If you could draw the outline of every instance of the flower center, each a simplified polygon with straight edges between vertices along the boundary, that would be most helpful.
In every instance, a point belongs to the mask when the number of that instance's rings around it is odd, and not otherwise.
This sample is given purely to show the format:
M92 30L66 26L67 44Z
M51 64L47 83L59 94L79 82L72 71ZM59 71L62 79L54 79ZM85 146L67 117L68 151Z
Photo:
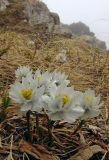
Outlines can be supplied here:
M35 80L39 82L41 80L41 76L37 76L35 79L37 79Z
M64 107L69 101L69 97L66 95L65 94L62 98L63 105L61 106Z
M86 106L92 106L93 101L93 97L91 96L85 96L84 101Z
M27 74L25 73L24 73L20 76L23 77L25 78Z
M26 100L30 100L32 97L32 89L23 89L21 90L21 94Z

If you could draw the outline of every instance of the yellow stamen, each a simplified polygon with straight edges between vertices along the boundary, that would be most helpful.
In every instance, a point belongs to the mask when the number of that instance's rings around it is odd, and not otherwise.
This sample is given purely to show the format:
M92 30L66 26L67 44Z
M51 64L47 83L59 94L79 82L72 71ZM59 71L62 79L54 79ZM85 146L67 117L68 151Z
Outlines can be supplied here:
M21 94L26 100L30 100L32 97L32 89L23 89L21 90Z
M37 79L35 80L39 82L41 80L41 76L37 76L35 79Z
M63 103L62 107L64 107L69 101L69 97L66 95L65 94L62 98Z
M91 96L85 96L84 99L86 105L88 106L92 106L93 101L93 97Z

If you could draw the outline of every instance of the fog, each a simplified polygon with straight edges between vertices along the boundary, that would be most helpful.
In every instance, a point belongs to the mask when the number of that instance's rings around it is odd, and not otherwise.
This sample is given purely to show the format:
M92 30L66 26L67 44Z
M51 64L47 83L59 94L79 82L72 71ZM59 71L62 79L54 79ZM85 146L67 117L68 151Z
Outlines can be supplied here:
M43 2L45 2L50 10L59 14L61 22L68 24L72 24L70 23L81 21L90 27L90 30L94 32L97 38L98 37L100 39L105 41L107 45L107 46L109 50L109 0L72 0L43 0Z

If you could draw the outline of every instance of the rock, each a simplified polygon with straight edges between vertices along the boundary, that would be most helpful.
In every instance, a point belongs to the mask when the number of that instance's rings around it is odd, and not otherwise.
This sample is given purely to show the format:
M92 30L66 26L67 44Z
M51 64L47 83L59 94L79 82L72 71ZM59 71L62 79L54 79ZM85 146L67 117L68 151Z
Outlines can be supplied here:
M50 12L50 15L53 19L55 25L60 25L60 19L58 14L53 12Z
M106 49L107 51L106 43L105 42L98 39L96 39L96 44L97 48L99 48L105 51Z
M27 1L26 10L26 14L28 18L29 23L34 26L35 25L44 24L48 24L48 31L51 32L53 30L54 26L55 25L60 24L60 20L58 14L50 12L48 8L45 3L42 2L37 0L29 0Z
M90 35L94 36L94 33L92 32L90 32L90 28L85 24L81 22L76 22L78 23L73 23L70 25L69 26L69 27L73 34L80 35Z
M61 24L59 25L55 25L54 32L54 33L63 35L64 36L70 38L72 37L72 33L69 28Z
M30 24L33 25L40 24L44 23L49 22L49 11L46 5L42 2L35 0L28 0L26 6L26 13Z

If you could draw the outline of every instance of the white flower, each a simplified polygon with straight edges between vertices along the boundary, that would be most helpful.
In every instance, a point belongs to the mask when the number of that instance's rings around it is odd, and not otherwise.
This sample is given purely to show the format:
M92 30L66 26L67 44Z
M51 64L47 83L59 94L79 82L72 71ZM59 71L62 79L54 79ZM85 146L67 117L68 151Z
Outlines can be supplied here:
M27 78L29 80L30 79L31 81L32 77L32 70L29 68L31 67L21 66L15 71L15 74L17 81L21 82L22 80L22 78Z
M67 61L66 50L62 50L56 57L56 60L59 62L63 63Z
M58 86L62 85L62 84L67 86L70 82L67 78L69 77L64 73L62 73L58 71L57 73L56 69L52 74L52 82L53 82Z
M41 101L42 107L46 112L48 109L48 105L51 101L51 97L45 94L43 96L42 94Z
M56 59L57 61L62 63L66 62L66 55L62 53L59 53L56 57Z
M50 90L56 87L55 83L54 85L52 81L52 77L51 73L50 73L47 71L43 73L42 74L40 70L38 70L35 72L34 79L35 80L38 87L44 86L45 90L45 92L44 93L48 95L50 95Z
M38 88L37 87L36 83L32 81L30 82L25 78L23 78L22 81L22 83L18 82L14 83L16 84L11 85L10 92L9 91L10 98L11 98L16 102L22 105L21 110L22 111L26 111L30 110L35 111L40 111L41 109L40 99L44 92L44 87Z
M81 105L84 110L84 114L82 115L81 119L86 119L96 117L100 114L100 112L99 108L101 107L102 103L100 103L100 96L96 97L95 95L95 91L94 91L90 89L86 90L80 97Z
M50 83L51 79L51 76L49 72L47 71L43 73L41 73L41 72L38 68L38 71L37 69L34 75L34 79L38 85L39 87L43 85L45 85L49 83Z
M28 45L29 47L33 47L35 45L34 41L30 40L29 42L28 40Z
M70 123L74 122L74 121L82 115L84 111L80 106L76 100L78 96L78 92L76 92L72 89L74 88L64 86L63 84L62 86L58 87L58 88L55 94L50 101L50 103L48 105L48 112L47 110L49 118L53 120L63 120Z

